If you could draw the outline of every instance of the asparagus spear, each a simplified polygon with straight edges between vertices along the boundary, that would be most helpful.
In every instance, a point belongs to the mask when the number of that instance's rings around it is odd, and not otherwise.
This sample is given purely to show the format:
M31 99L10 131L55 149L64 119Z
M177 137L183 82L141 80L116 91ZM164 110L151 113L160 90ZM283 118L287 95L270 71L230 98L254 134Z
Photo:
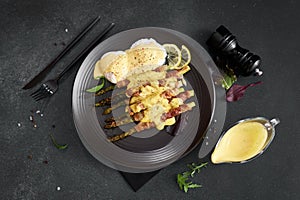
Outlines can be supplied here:
M114 118L113 116L111 117L110 117L106 119L105 120L106 123L108 123L116 120Z
M117 117L119 118L116 118L113 116L106 119L105 120L106 123L108 123L112 121L118 121L123 119L127 117L130 117L128 113L124 113L120 116Z
M114 142L124 138L133 134L136 132L135 128L130 129L128 132L123 133L119 135L114 136L107 139L111 142Z
M150 128L155 126L153 122L140 122L140 123L128 131L123 133L119 135L118 135L108 138L109 141L114 142L129 136L137 132L139 132L146 129L150 129Z
M121 120L116 121L112 121L108 123L104 126L105 129L109 129L113 128L127 124L131 123L132 122L134 121L129 117L130 118L125 118Z
M114 89L115 86L113 85L110 86L100 90L94 94L96 95L94 96L99 96L104 94Z
M116 120L114 117L111 117L105 120L106 124L104 127L106 129L114 128L119 126L127 124L135 121L136 122L140 121L142 120L144 116L144 112L142 111L138 113L134 113L134 115L132 117L127 114L117 118Z
M104 99L103 99L96 103L95 106L96 107L98 107L110 104L111 102L111 97L109 97Z
M111 113L112 112L112 108L110 107L108 108L103 111L103 115L106 115Z

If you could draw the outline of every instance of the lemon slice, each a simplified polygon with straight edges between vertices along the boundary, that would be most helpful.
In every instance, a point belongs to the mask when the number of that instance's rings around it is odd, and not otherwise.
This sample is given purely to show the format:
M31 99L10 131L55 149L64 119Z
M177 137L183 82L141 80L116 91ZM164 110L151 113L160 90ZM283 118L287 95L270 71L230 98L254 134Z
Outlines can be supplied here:
M170 67L170 69L175 69L180 65L181 61L181 50L174 44L164 44L163 46L165 49L167 53L167 58L168 64Z
M176 68L180 69L188 65L191 61L191 55L189 49L184 45L182 45L181 50L181 61L180 65Z

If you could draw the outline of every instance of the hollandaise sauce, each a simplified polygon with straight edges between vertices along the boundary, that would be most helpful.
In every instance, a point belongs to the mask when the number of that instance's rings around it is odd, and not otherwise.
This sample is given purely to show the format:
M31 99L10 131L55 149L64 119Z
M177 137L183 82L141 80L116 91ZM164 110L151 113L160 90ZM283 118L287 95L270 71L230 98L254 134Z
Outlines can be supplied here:
M268 137L268 133L266 127L262 123L254 121L245 121L238 124L232 127L225 133L216 146L214 151L211 156L211 161L216 164L226 162L240 162L245 161L257 155L261 152L264 147Z

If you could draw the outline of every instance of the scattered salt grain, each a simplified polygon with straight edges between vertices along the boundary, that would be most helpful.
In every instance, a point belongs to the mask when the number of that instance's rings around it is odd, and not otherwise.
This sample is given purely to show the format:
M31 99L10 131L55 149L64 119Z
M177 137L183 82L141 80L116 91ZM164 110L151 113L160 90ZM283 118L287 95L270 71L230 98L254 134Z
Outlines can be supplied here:
M39 110L37 110L36 113L37 114L41 113L41 111Z
M33 127L36 128L37 128L37 125L32 115L31 116L30 114L29 119L33 124Z
M68 29L66 27L65 32L68 32Z
M18 127L21 127L21 123L17 123Z
M56 189L57 191L61 191L59 190L61 189L58 185Z

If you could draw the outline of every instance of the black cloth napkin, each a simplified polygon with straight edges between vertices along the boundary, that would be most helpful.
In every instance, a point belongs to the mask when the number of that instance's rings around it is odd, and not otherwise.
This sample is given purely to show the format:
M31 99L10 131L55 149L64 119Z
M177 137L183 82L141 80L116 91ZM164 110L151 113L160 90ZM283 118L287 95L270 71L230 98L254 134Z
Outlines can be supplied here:
M136 193L144 184L145 184L153 177L157 174L158 174L160 170L158 170L156 171L144 173L132 173L122 172L120 171L121 174L127 182L132 188Z

